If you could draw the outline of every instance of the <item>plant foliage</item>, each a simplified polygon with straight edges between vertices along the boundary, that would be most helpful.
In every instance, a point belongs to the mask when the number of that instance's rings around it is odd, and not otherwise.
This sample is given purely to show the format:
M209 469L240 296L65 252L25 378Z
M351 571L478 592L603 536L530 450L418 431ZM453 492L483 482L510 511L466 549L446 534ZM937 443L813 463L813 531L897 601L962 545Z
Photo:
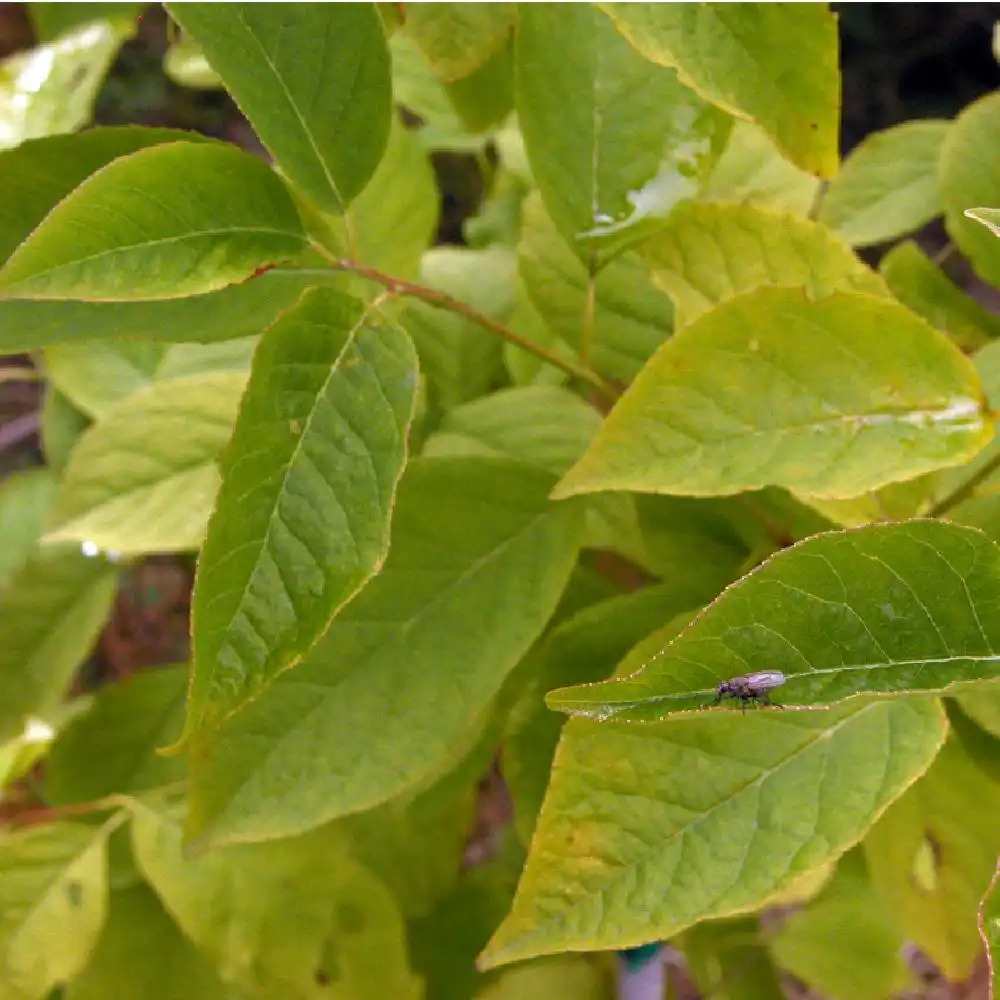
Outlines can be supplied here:
M987 95L952 120L911 121L870 136L841 163L837 24L826 4L298 4L172 3L167 72L183 85L227 91L261 143L254 150L173 128L83 127L116 50L135 29L138 5L30 5L39 44L0 66L0 354L28 354L47 382L41 432L48 468L13 473L0 488L0 778L11 822L0 831L0 1000L168 997L172 1000L609 997L640 947L670 940L704 992L744 981L736 995L777 996L782 969L827 996L879 1000L906 986L899 944L909 940L956 981L1000 938L995 868L1000 842L1000 458L993 405L1000 397L1000 322L907 237L938 216L982 283L1000 285L1000 94ZM96 689L74 681L128 576L152 557L196 561L190 657ZM457 161L482 189L450 245L439 244L442 164ZM720 683L776 670L772 707L716 701ZM757 914L791 903L796 913L779 927ZM877 270L857 250L885 248Z

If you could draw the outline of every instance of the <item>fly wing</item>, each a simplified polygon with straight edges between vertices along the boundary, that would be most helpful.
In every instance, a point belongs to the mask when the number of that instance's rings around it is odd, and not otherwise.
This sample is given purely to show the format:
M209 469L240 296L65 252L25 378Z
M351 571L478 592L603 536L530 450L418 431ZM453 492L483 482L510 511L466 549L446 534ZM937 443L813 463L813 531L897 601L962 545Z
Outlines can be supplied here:
M770 690L779 686L785 683L787 679L785 675L780 671L774 670L767 670L750 674L747 678L747 683L750 690L757 692Z

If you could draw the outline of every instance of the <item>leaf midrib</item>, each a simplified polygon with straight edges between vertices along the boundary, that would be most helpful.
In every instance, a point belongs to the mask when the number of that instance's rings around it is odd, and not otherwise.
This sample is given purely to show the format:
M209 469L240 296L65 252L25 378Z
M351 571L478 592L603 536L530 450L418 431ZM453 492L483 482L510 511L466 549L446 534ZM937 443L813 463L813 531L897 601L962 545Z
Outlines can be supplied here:
M366 325L374 310L374 305L369 305L363 310L345 338L344 345L330 366L321 386L315 394L308 416L284 467L263 535L258 544L255 540L244 544L253 545L258 549L258 553L225 625L214 634L223 634L217 649L209 649L206 655L212 665L205 683L206 701L201 710L202 719L209 706L208 695L213 689L219 663L224 651L232 648L231 637L233 625L246 601L250 589L262 562L262 554L267 551L278 516L281 498L286 495L289 479L298 466L299 459L311 432L316 414L327 400L327 393L332 380L341 373L344 360L356 347L358 332ZM288 668L299 662L306 651L302 650L275 661L270 650L265 660L265 669L269 662L280 670ZM338 602L337 607L357 593L370 576L370 570L355 587ZM245 702L241 702L224 713L223 718L233 714ZM295 632L300 630L301 622L296 614ZM196 661L204 658L196 655Z
M322 695L294 727L288 730L271 744L256 767L245 775L225 796L226 805L234 801L255 777L286 745L295 739L306 721L325 711L327 698L331 697L344 683L350 681L360 669L369 664L378 657L382 650L398 642L400 636L407 633L428 614L430 610L455 589L465 584L485 566L493 562L525 535L533 531L539 523L554 516L554 510L543 508L520 527L512 534L507 536L472 562L456 577L452 579L431 597L408 620L394 622L390 635L367 652L363 663L358 663L350 673L340 677L332 684L315 684ZM410 780L409 787L421 779L419 775ZM224 814L224 808L217 812L216 821Z
M225 228L196 230L172 236L114 247L34 272L17 280L12 284L0 284L0 299L19 297L14 293L19 287L46 277L50 278L60 272L91 264L104 258L111 258L117 255L126 255L173 243L235 234L280 236L284 238L293 237L305 246L306 241L302 234L293 229L281 230L268 227L246 226L233 226ZM185 292L173 297L184 297ZM70 298L68 291L64 297ZM16 263L12 257L11 263Z
M246 22L242 8L238 8L237 19L258 48L263 59L285 97L297 119L303 134L306 138L338 204L345 206L344 200L310 129L307 124L302 112L287 86L284 79L256 34Z
M830 728L814 731L812 736L771 768L763 769L759 775L735 789L732 793L672 832L667 840L660 840L639 858L622 867L618 873L614 872L601 889L576 900L563 910L559 919L562 924L569 923L569 914L590 903L594 897L606 898L622 880L627 879L638 868L649 863L668 846L687 836L697 827L735 799L744 795L751 789L790 766L802 755L812 750L818 742L829 739L842 728L868 712L884 707L884 703L879 702L861 708L850 714ZM544 938L549 929L543 925L533 931L514 939L523 946L517 950L522 952L524 943L540 936ZM703 908L705 917L719 917L712 909L726 893L721 891ZM888 806L888 802L879 810L880 815ZM771 889L772 895L781 885L777 885ZM736 879L743 870L742 865Z
M867 672L915 666L945 666L957 661L990 662L1000 662L1000 653L984 654L953 654L947 657L925 657L874 663L850 664L827 668L819 668L790 675L786 678L790 682L799 677L810 678L819 675L833 675L853 671ZM624 701L598 700L585 700L570 702L566 698L560 699L560 707L570 711L570 705L598 709L602 706L613 707L616 713L626 712L631 709L663 702L701 696L709 697L716 693L714 687L652 694L646 697ZM905 696L910 693L942 693L957 685L965 683L975 678L960 678L938 687L927 688L919 687L888 691L858 690L849 695L814 706L822 708L841 703L854 696L875 695ZM784 707L806 707L795 703ZM615 681L601 682L611 687ZM622 678L626 682L632 679Z

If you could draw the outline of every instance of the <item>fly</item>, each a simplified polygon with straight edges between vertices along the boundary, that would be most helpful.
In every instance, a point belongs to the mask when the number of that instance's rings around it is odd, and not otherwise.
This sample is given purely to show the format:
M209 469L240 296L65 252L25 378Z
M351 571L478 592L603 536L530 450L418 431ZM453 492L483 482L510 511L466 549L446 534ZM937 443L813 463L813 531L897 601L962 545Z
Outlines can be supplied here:
M718 705L726 698L738 699L741 703L744 712L748 703L759 705L771 705L769 692L785 683L787 678L782 672L775 670L766 670L732 678L719 684L716 691L716 697L712 705Z

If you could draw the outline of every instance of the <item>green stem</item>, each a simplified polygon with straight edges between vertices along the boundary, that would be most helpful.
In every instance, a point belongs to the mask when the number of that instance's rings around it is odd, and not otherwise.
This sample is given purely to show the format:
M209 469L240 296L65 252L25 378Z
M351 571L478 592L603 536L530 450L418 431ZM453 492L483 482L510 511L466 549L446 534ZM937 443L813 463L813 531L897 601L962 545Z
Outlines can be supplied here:
M942 268L946 261L956 252L957 248L954 242L949 240L943 246L932 258L932 262L940 268Z
M618 399L614 388L597 373L584 364L568 358L562 358L541 346L529 341L502 324L479 312L467 304L442 291L417 284L385 273L377 269L348 259L336 257L319 244L313 243L314 249L326 259L334 270L349 272L382 285L392 292L416 298L432 306L456 313L514 345L532 354L569 375L590 385L609 401L613 403Z
M965 481L931 507L927 516L938 517L967 499L975 492L976 488L1000 468L1000 450Z
M812 220L817 220L825 196L829 186L829 182L825 179L820 182L815 191L812 203L806 217Z
M596 280L592 270L588 275L588 280L586 293L585 308L581 330L579 356L582 364L589 365L594 333L596 301Z

